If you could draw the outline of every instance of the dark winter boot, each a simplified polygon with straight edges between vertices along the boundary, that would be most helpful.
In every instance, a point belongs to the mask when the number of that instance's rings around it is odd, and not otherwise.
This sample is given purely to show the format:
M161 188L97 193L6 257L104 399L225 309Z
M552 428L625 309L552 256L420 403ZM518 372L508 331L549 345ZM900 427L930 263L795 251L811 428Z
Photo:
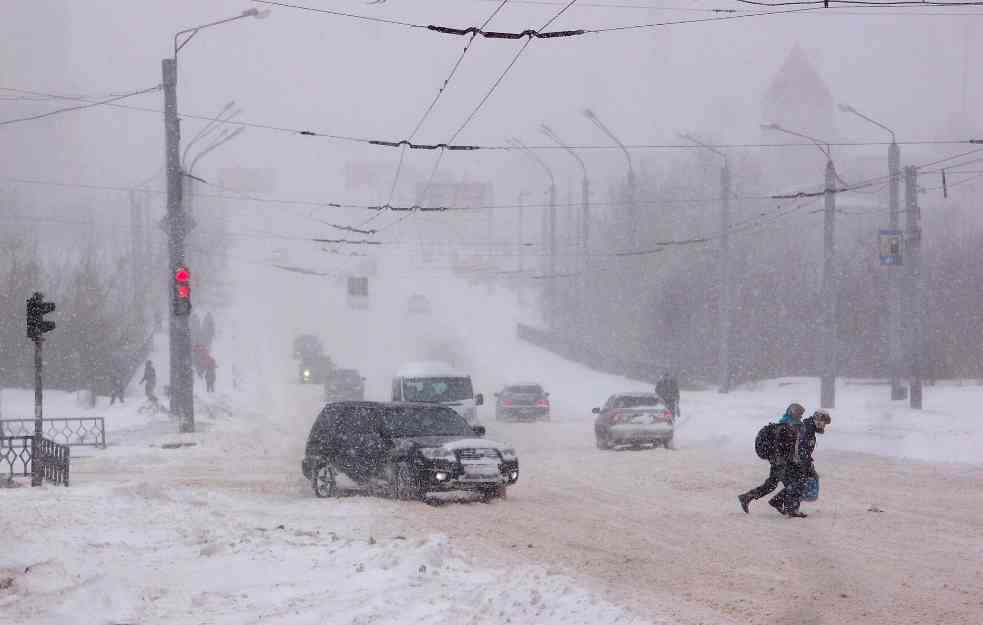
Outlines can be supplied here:
M771 498L768 502L774 509L784 516L786 512L782 501L775 498Z
M749 495L745 493L738 496L739 503L743 511L747 514L749 513L749 504L752 499Z
M787 511L786 515L792 518L805 518L808 516L806 513L802 512L797 508L796 509Z

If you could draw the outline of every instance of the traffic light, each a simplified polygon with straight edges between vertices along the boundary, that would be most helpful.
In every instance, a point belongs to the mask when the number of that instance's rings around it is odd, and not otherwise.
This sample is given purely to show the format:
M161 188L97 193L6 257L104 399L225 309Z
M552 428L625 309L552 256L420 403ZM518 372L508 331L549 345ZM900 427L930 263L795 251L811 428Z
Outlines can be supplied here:
M192 306L190 296L191 292L190 281L190 270L186 267L180 266L175 270L174 277L174 288L172 301L173 307L173 314L177 316L185 316L190 314Z
M34 340L40 339L42 335L53 330L56 326L55 322L44 320L44 315L51 313L57 308L54 302L45 302L43 298L43 294L39 292L35 292L26 302L27 337Z

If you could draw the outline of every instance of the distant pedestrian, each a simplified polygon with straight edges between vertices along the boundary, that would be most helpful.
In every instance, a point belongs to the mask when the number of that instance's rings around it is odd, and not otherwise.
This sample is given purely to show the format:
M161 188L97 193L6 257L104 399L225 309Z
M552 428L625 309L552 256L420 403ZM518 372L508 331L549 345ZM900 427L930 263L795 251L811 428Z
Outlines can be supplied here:
M206 384L206 391L210 393L214 392L217 364L213 358L209 356L204 369L204 377Z
M679 404L680 394L677 381L666 370L656 385L656 394L665 402L667 406L672 412L675 418L679 419Z
M110 385L110 406L114 405L117 399L122 405L124 402L124 394L126 385L124 381L124 375L121 369L115 367L111 374Z
M156 373L152 361L147 360L145 364L144 374L139 383L145 384L145 392L148 400L156 404L158 400L155 394L156 380L157 382Z

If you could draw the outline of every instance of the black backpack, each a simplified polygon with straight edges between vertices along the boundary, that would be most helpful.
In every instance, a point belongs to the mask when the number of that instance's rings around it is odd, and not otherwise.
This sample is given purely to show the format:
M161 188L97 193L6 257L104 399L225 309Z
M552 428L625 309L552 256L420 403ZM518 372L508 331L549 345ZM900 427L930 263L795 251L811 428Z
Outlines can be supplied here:
M782 424L770 423L762 427L757 434L755 441L755 452L761 459L770 460L775 454L776 448L778 444L778 434Z

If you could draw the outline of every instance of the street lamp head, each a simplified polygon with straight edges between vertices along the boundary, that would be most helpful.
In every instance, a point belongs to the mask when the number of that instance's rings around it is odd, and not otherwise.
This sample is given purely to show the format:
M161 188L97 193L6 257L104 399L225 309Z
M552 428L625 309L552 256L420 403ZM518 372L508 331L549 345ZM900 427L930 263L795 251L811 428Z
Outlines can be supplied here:
M778 124L774 123L764 123L766 124L761 124L760 127L763 130L781 130L781 128Z
M842 104L838 104L838 108L841 112L848 113L857 113L856 109L849 105L841 103Z
M592 120L596 119L596 115L595 114L592 110L588 108L584 108L582 112L585 117Z
M241 17L254 17L258 19L264 19L270 15L271 11L270 9L265 9L261 10L255 7L242 11Z

